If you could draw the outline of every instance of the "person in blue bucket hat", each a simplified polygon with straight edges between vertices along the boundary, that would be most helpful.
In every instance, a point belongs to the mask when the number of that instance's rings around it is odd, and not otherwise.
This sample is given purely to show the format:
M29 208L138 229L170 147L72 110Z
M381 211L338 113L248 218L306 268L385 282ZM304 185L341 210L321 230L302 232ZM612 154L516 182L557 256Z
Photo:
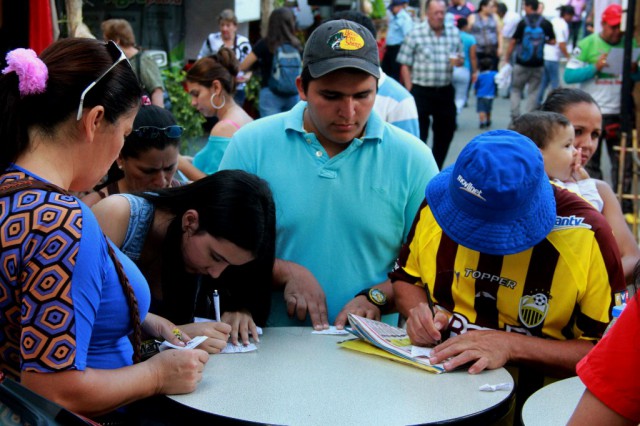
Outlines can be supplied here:
M428 183L425 200L416 216L411 232L390 275L399 312L407 318L407 332L414 345L435 346L430 362L442 363L448 371L464 366L472 374L505 366L518 370L517 411L529 394L543 385L546 376L574 376L577 363L601 336L610 320L610 313L614 292L624 291L625 285L619 254L611 229L604 218L587 202L573 193L551 183L545 173L543 159L538 148L529 138L508 130L496 130L480 134L465 146L454 165L443 170Z

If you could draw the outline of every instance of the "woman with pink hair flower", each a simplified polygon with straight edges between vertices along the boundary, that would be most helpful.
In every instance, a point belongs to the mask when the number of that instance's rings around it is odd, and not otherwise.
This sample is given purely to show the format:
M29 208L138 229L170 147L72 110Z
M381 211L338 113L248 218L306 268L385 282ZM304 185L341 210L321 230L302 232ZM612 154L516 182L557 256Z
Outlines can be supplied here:
M67 191L86 191L98 182L118 155L139 108L141 91L130 65L118 45L87 39L74 38L56 41L38 57L32 50L17 49L7 54L7 65L0 78L0 277L0 371L41 395L85 416L100 416L138 400L157 394L192 392L200 380L208 354L201 350L165 351L140 363L140 343L143 335L181 345L190 338L185 333L174 335L175 325L163 318L147 313L150 299L148 285L135 265L106 239L90 209ZM111 416L125 416L125 410Z

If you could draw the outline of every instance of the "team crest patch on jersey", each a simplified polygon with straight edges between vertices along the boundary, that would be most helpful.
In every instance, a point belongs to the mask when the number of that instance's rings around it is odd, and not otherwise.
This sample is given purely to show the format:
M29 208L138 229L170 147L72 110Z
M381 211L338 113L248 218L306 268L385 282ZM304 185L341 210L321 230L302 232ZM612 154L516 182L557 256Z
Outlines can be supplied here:
M572 228L579 228L592 229L592 226L589 224L584 222L584 217L579 217L572 215L567 217L565 216L557 216L555 222L553 230Z
M364 47L365 43L362 37L356 32L352 30L348 29L342 29L330 36L326 43L334 50L358 50Z
M539 293L531 295L526 295L521 297L519 305L519 319L524 326L528 328L533 328L541 324L545 319L549 309L548 302L548 297L544 294Z

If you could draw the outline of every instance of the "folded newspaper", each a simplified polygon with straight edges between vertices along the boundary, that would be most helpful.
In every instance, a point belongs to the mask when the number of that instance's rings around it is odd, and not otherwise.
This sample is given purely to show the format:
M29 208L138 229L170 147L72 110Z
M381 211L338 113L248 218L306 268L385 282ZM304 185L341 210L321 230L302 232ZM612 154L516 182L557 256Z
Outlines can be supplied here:
M430 364L429 359L431 348L413 346L405 330L400 328L349 313L348 317L351 328L351 332L360 339L341 341L339 345L349 349L384 357L389 359L411 365L436 374L446 372L442 364Z

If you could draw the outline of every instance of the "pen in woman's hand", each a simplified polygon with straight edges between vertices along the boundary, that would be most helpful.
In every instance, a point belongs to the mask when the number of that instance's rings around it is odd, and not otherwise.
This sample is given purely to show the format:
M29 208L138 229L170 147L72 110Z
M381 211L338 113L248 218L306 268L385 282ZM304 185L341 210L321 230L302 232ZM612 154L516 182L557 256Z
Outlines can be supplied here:
M219 296L217 290L214 290L213 297L214 307L215 311L216 321L219 322L221 321L220 303Z

